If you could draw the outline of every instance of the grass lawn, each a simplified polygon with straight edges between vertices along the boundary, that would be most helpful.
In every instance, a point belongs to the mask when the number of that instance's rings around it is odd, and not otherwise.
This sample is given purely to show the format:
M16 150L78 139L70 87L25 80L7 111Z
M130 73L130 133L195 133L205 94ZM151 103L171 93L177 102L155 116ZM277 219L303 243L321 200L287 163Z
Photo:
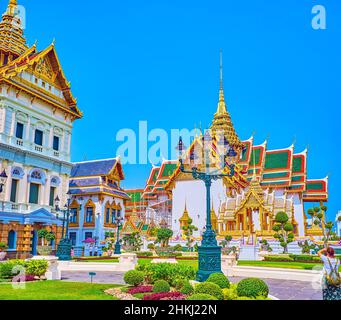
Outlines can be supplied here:
M26 288L24 289L14 289L11 284L0 284L0 300L117 300L113 297L104 293L104 290L115 287L120 285L106 284L96 284L72 282L54 281L40 281L38 282L29 282L25 284Z
M247 266L264 267L283 268L296 269L311 270L315 267L318 266L322 267L322 265L320 264L309 263L297 262L284 262L264 261L238 261L238 266Z

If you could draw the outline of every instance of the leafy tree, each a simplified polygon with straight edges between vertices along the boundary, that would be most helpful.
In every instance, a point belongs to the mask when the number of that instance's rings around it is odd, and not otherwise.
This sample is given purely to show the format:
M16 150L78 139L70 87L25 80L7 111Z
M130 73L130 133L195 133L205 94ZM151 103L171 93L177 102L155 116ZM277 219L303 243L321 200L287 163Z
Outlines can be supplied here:
M44 246L45 246L45 239L47 243L55 239L56 238L54 234L45 229L42 229L38 231L38 236L41 240L41 245Z
M229 243L225 240L223 240L220 242L220 246L222 246L223 248L227 248L226 247L228 244Z
M156 235L157 239L156 242L161 244L161 247L167 247L170 239L172 237L173 233L174 232L170 229L166 228L159 228Z
M190 218L188 219L188 223L187 225L182 227L182 229L186 238L186 244L190 252L191 250L192 252L192 246L194 242L195 241L193 236L193 232L198 230L198 228L192 224L193 222L194 221Z
M319 207L315 207L308 210L308 213L310 216L314 225L319 226L322 230L323 234L324 248L328 248L331 235L332 235L332 230L335 224L331 221L327 222L325 222L325 214L327 210L327 206L321 206Z
M135 251L140 251L141 247L143 244L140 234L137 232L133 232L133 233L125 235L122 240L123 240L124 245L131 247Z
M288 253L288 244L294 241L294 232L293 234L294 226L289 222L289 218L288 215L284 212L278 212L275 217L275 221L276 223L273 227L273 231L275 231L274 237L279 240L280 244L283 248L284 249L283 253Z

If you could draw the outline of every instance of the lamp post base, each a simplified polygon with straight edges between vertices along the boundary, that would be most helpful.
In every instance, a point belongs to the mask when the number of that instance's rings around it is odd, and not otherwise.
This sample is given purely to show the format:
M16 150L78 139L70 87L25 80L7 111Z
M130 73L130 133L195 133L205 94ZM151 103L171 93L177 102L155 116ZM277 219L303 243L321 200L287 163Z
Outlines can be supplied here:
M72 248L72 244L70 239L64 238L59 242L56 254L60 261L68 261L72 260L71 253Z
M120 255L121 253L121 245L118 243L116 243L115 246L114 254L116 255Z
M198 250L199 270L198 270L196 278L197 281L202 282L206 281L209 276L214 273L221 273L221 247L220 247L216 245L214 246L199 246Z

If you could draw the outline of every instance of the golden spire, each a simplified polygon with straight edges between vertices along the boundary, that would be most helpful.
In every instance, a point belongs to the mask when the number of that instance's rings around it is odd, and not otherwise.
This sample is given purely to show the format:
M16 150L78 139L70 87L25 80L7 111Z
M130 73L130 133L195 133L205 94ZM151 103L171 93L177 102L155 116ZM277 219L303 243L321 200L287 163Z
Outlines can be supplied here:
M18 6L17 0L10 0L8 4L6 12L2 15L2 19L0 23L0 51L1 51L8 55L8 61L12 60L26 52L28 48L23 33L22 23ZM7 64L7 60L3 60L3 64Z
M7 14L10 15L14 16L15 14L15 9L17 8L18 4L17 5L17 0L10 0L8 6L7 10Z
M223 79L223 59L222 50L220 50L220 84L219 99L217 111L216 115L220 115L225 114L227 113L226 109L226 105L224 96Z
M217 111L214 116L211 128L212 133L219 139L222 138L221 135L224 135L230 145L234 147L235 151L240 155L240 154L244 147L243 143L240 140L233 126L230 115L227 111L227 109L224 95L223 80L223 64L222 49L220 52L220 82L219 99Z

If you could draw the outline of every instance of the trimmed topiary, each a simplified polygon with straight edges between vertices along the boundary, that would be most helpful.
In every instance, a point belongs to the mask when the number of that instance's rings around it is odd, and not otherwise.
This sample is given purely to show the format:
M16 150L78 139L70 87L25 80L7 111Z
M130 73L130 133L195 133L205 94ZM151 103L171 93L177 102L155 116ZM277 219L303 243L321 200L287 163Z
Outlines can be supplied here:
M170 290L170 286L168 282L164 280L159 280L154 283L153 290L154 293L160 293L169 292Z
M187 298L185 299L188 300L200 301L205 300L218 300L217 298L213 296L208 294L198 293L199 294L194 294L190 296Z
M213 273L215 274L211 274L206 281L207 282L211 282L216 284L221 288L223 289L228 288L230 287L230 283L227 277L222 273Z
M126 283L133 286L137 286L143 283L144 279L144 275L142 272L135 270L131 270L127 272L126 272L124 276L124 279L125 283Z
M278 212L275 217L275 221L279 223L284 223L288 222L289 218L287 214L284 212Z
M193 294L194 290L193 286L192 286L188 281L184 283L180 290L180 292L186 295L190 295Z
M255 298L258 296L262 296L267 297L269 292L269 289L267 285L263 280L256 278L247 278L240 281L237 286L237 293L239 297L251 297Z
M205 283L200 283L195 286L194 291L195 294L207 294L211 295L215 297L219 300L223 300L224 296L223 295L222 289L216 284L211 282L203 282Z
M238 297L237 290L237 286L236 284L232 284L231 283L230 288L226 288L221 291L223 291L224 299L225 300L234 300Z

